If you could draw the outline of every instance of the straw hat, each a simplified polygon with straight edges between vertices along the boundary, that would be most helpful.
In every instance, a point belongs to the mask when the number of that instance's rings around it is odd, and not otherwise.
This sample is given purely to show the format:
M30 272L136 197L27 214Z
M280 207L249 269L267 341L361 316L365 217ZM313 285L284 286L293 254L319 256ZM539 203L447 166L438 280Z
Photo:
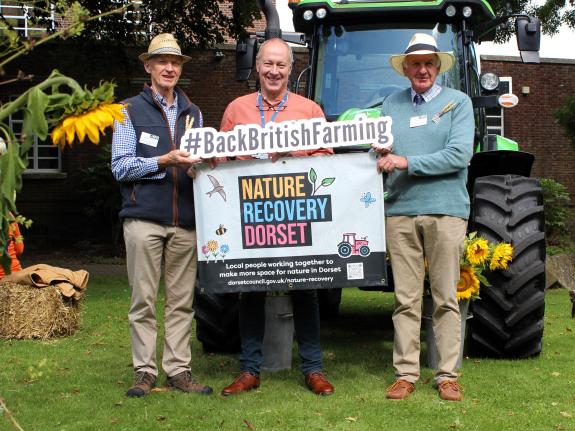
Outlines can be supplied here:
M439 57L441 64L439 73L447 72L455 63L455 59L452 53L439 51L436 41L431 35L422 33L416 33L413 36L403 54L393 55L389 57L390 64L397 73L403 76L405 76L403 69L403 62L406 56L411 55L416 55L435 54Z
M154 37L149 44L148 50L146 53L142 53L138 58L143 62L147 61L152 57L158 55L172 55L180 57L184 63L191 60L191 57L182 54L180 47L172 34L168 33L162 33Z

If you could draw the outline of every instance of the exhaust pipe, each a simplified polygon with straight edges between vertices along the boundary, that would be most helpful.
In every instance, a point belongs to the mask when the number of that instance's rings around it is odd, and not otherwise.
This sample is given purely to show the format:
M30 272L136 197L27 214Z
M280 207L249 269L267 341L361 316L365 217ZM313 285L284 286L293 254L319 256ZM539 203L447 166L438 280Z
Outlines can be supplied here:
M272 0L258 0L258 6L263 12L266 20L265 37L266 40L274 38L281 38L282 34L280 26L279 16L275 7Z

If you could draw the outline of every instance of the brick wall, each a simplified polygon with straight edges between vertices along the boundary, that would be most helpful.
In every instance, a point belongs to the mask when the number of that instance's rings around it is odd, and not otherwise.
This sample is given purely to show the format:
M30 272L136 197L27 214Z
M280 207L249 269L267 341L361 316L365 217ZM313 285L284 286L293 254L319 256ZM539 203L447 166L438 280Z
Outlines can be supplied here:
M516 107L505 111L505 135L518 142L521 150L534 154L535 158L532 176L552 178L566 186L572 197L571 202L575 205L575 176L572 169L575 164L575 149L571 146L564 130L553 118L553 112L562 105L567 97L575 95L575 82L571 77L575 72L575 60L542 59L541 64L522 64L518 58L497 56L482 56L481 63L483 72L492 71L501 76L511 76L513 80L513 92L521 99ZM521 94L521 87L529 87L530 92L525 96Z

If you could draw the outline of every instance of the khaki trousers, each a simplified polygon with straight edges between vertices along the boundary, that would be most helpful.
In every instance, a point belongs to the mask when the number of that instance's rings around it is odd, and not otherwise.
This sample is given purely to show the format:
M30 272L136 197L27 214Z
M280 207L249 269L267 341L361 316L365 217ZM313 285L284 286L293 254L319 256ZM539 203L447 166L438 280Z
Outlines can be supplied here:
M401 379L414 383L420 376L419 358L420 354L421 304L425 274L424 257L428 260L430 285L434 303L433 318L433 325L438 353L438 368L435 372L435 382L457 379L456 366L461 346L460 314L456 294L456 288L459 277L459 260L462 252L467 223L464 219L448 216L422 215L424 216L394 216L386 217L386 236L387 248L392 266L395 288L395 307L393 318L395 332L393 358L396 379Z
M164 263L165 296L164 317L165 332L162 365L163 370L170 377L184 371L189 371L191 358L190 339L193 317L192 304L196 279L197 261L196 234L194 230L171 226L166 226L140 219L126 219L123 225L126 248L128 277L132 292L129 318L134 372L143 371L157 376L156 353L157 326L156 311L156 302L161 272L162 263Z

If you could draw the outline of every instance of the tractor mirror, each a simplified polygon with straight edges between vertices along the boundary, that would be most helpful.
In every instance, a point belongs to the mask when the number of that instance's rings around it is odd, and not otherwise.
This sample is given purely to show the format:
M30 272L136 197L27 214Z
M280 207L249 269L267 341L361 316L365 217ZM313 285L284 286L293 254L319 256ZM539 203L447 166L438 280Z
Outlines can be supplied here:
M529 17L518 17L516 20L515 25L518 49L519 49L522 60L525 63L540 63L539 53L540 45L541 27L540 22L537 18Z
M251 38L239 41L236 43L236 66L235 79L238 81L245 81L249 79L255 61L256 45L257 43L255 38Z

